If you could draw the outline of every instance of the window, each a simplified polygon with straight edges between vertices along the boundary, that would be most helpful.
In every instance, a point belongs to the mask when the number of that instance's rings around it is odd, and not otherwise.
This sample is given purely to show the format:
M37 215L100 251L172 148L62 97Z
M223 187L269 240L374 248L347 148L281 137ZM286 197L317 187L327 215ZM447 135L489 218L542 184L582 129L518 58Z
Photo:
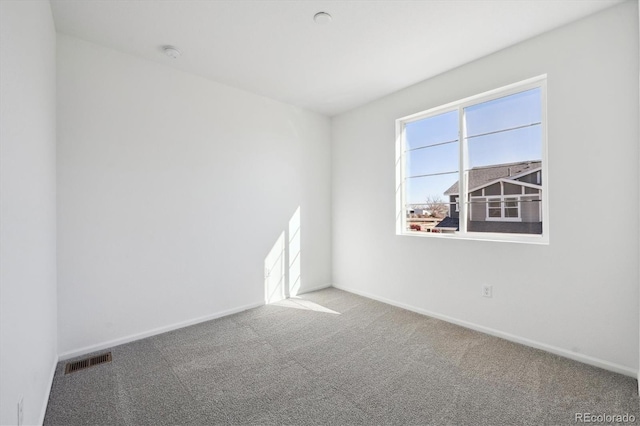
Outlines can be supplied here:
M396 120L397 233L404 235L432 235L460 238L548 243L547 177L545 104L546 100L546 75L535 78Z
M493 220L504 221L519 221L521 220L520 216L519 199L511 197L492 197L487 199L487 205L486 220L489 221Z

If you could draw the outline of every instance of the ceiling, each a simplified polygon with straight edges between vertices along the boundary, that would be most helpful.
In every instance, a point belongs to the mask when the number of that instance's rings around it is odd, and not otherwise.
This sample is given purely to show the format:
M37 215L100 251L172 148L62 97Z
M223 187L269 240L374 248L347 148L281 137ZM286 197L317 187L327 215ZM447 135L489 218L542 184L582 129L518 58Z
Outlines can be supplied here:
M241 89L331 116L348 110L463 64L618 3L623 0L392 0L388 1L242 0L228 1L210 0L51 0L56 31L106 46ZM162 54L162 45L176 45L183 53L176 61ZM312 18L319 11L329 12L334 19L327 25L317 25Z

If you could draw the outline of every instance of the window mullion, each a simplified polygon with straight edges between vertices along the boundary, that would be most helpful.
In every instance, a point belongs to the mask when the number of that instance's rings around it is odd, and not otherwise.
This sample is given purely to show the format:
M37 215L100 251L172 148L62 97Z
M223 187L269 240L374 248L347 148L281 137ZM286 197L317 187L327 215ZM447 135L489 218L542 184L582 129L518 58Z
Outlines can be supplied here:
M459 186L460 207L459 218L459 232L466 234L467 230L467 222L469 202L470 200L467 195L467 182L465 178L466 173L465 173L467 162L467 149L465 112L463 106L458 106L459 128Z

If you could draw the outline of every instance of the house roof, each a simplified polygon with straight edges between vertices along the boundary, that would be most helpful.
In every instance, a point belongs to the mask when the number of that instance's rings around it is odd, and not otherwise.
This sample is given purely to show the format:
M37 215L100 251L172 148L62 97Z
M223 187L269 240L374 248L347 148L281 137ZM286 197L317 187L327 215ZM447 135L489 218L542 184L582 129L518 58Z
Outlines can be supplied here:
M459 230L459 218L454 218L447 216L434 227L437 228L443 228Z
M526 175L528 171L533 171L540 168L542 163L541 161L528 161L524 162L508 163L503 164L473 168L469 170L469 188L473 189L499 179L503 178L512 179L517 176L522 175ZM444 195L449 195L458 194L459 190L458 185L458 180L453 185L444 192Z

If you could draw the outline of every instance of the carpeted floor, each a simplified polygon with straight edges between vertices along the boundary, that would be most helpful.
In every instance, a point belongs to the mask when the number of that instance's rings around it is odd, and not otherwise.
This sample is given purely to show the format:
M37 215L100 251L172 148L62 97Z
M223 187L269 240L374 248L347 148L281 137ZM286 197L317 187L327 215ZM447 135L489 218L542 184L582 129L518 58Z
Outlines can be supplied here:
M211 425L216 424L361 425L550 425L575 424L575 413L615 415L629 413L640 423L640 413L636 380L335 289L326 289L282 302L112 348L113 361L64 376L64 363L58 364L44 425Z

